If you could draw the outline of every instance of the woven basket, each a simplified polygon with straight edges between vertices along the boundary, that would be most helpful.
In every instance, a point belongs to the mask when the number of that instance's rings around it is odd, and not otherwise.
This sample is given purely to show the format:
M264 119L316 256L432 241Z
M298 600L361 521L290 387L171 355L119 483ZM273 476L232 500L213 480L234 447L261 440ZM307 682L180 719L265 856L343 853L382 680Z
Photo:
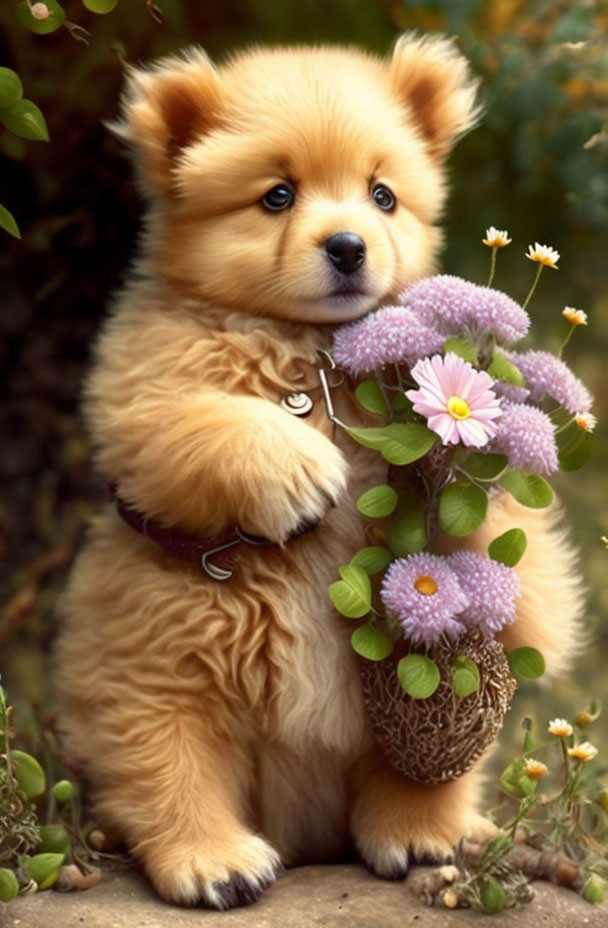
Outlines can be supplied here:
M439 643L430 649L427 654L436 662L441 674L441 682L433 695L425 699L413 699L403 691L397 675L397 663L404 653L397 650L390 657L378 662L363 660L361 669L364 700L375 737L390 763L401 773L409 778L422 783L442 783L458 778L471 768L497 736L516 687L502 644L484 637L479 631L470 631L450 645ZM462 698L455 694L450 681L449 670L457 654L464 654L474 660L479 668L481 683L479 691Z

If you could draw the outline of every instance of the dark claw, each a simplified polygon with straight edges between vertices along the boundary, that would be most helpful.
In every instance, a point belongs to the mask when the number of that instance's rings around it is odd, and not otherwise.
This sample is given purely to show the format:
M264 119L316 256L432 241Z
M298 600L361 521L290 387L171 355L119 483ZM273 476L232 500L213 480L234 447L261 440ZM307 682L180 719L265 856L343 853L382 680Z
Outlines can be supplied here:
M222 900L224 908L227 909L249 905L255 902L266 888L272 883L281 870L277 870L270 876L257 882L253 882L241 874L235 873L226 881L222 883L215 883L214 888Z
M453 863L453 855L450 854L446 855L434 855L428 852L425 852L419 855L413 855L412 861L418 865L429 866L440 866Z

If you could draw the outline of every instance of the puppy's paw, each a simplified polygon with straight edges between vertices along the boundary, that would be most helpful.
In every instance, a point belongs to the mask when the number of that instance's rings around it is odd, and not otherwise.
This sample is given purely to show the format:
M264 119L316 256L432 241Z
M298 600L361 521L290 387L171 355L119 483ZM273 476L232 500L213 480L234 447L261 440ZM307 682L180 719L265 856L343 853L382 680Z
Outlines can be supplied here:
M252 904L270 884L275 881L283 867L278 854L266 841L254 835L244 834L227 843L223 842L214 849L211 839L197 847L181 846L165 849L155 855L155 859L146 861L147 872L160 896L168 902L185 906L201 906L222 910Z
M499 828L489 818L477 813L472 813L469 818L463 836L467 840L484 845L493 840L498 834Z
M253 493L248 493L239 523L246 530L281 544L315 526L331 508L335 506L346 488L348 476L348 464L341 451L328 439L315 429L296 422L297 427L278 437L272 460L264 461L264 467L252 482Z
M356 843L362 858L370 870L375 874L386 879L399 880L405 878L411 866L419 864L436 866L451 862L453 858L453 847L442 839L434 839L429 836L420 837L414 841L414 835L410 842L406 837L402 843L373 833L364 839L359 838Z

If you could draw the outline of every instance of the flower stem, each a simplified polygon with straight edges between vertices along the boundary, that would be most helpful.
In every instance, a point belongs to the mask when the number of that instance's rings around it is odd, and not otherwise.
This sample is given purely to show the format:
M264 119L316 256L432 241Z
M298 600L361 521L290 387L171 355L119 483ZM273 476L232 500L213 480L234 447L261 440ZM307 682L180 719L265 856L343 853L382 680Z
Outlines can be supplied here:
M569 330L563 342L562 343L557 356L561 359L564 350L571 338L575 328L575 326L571 325Z
M486 286L490 287L493 281L495 275L497 255L498 248L496 246L492 247L491 260L491 266L488 281Z
M522 308L525 309L529 303L532 296L537 286L539 278L544 266L542 263L539 263L535 278L532 285L530 290L523 304Z

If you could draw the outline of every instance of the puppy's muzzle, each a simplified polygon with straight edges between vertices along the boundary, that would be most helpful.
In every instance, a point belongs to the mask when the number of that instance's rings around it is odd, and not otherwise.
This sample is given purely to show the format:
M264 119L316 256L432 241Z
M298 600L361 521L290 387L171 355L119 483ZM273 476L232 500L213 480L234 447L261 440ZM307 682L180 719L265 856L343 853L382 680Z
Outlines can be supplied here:
M361 237L351 232L339 232L325 241L325 249L329 259L336 269L343 274L353 274L364 264L366 252L365 243Z

